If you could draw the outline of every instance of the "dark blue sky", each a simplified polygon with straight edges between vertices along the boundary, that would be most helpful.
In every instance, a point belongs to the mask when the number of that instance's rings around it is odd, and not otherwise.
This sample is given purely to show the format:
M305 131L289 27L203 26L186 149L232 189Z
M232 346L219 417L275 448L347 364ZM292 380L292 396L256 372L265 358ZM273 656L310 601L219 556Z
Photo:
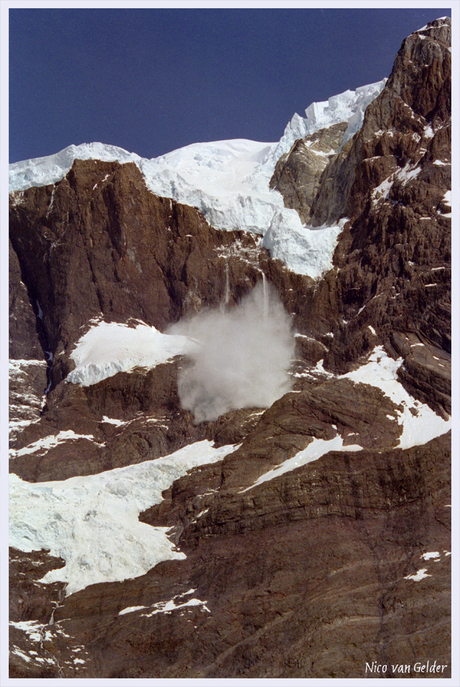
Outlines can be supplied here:
M149 158L197 141L243 138L269 142L279 140L294 111L302 115L310 103L387 77L403 38L430 21L452 13L434 3L431 9L10 9L10 122L10 162L52 154L69 145L95 141L113 144Z

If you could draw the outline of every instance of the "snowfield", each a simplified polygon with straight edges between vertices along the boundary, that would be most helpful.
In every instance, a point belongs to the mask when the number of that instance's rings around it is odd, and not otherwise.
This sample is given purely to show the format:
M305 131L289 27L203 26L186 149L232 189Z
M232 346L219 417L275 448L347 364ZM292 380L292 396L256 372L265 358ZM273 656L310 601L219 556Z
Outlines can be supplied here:
M23 551L47 549L52 556L62 557L66 563L65 567L48 572L42 580L46 583L61 581L67 583L67 594L71 594L91 584L124 580L140 576L164 560L185 558L167 537L167 527L153 527L139 521L139 513L162 501L162 492L176 480L194 467L220 461L236 447L230 446L215 448L207 440L190 445L162 458L89 476L75 477L63 481L27 483L14 474L10 474L10 546Z
M317 279L331 266L332 256L338 236L345 220L332 227L313 228L303 225L296 211L285 208L281 194L269 188L269 182L278 159L289 151L295 140L336 123L348 122L344 142L360 128L366 107L381 92L386 82L382 81L334 96L323 102L311 104L305 111L305 117L294 114L279 142L267 143L241 139L196 143L149 160L115 146L98 143L85 143L77 146L73 145L54 155L10 164L10 192L15 192L16 201L20 203L20 192L32 186L41 186L58 182L68 173L75 159L94 159L124 163L133 162L139 167L150 190L157 195L172 198L179 202L198 208L214 228L230 230L237 229L256 233L274 258L280 259L293 271Z
M78 342L71 356L76 366L67 377L67 381L84 386L89 386L97 383L120 372L127 372L137 367L143 367L149 369L161 363L169 361L176 356L191 352L198 344L189 337L181 335L169 335L161 333L154 327L140 322L133 328L125 324L100 322L93 326Z
M398 446L405 449L424 444L431 440L448 432L451 428L451 420L445 420L435 413L429 406L414 399L404 388L397 377L397 371L402 364L402 359L394 360L389 357L382 346L377 346L369 357L368 362L356 370L343 375L353 381L371 385L381 389L395 404L400 406L397 420L403 429Z

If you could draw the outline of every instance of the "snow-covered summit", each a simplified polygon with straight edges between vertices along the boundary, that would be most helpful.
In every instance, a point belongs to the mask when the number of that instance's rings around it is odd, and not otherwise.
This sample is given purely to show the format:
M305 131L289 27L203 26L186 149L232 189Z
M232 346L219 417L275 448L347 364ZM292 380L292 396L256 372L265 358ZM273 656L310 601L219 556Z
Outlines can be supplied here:
M343 122L348 122L348 127L343 138L343 144L358 131L362 124L366 107L380 94L387 81L386 77L382 80L356 89L356 91L348 90L338 95L332 96L327 100L310 104L305 111L305 117L301 117L296 112L286 127L283 136L274 151L275 161L283 154L288 151L294 142L321 129Z
M291 270L317 278L330 267L332 255L340 227L324 227L323 231L313 230L303 225L296 211L285 208L282 195L268 186L278 159L290 149L295 140L336 123L348 122L344 141L360 128L366 107L384 89L385 80L334 96L323 102L313 103L306 109L304 119L295 113L279 142L267 143L241 139L196 143L149 160L117 147L100 143L93 143L70 146L54 155L10 164L10 191L22 191L32 186L41 186L58 182L66 175L75 159L96 159L123 163L134 162L142 172L148 188L157 195L172 198L179 202L196 207L201 211L212 226L219 229L250 231L260 235L264 246L271 251L272 257L281 259Z
M35 158L10 164L9 169L9 192L22 191L35 186L43 186L59 182L65 177L76 159L84 160L93 159L110 162L115 161L122 163L133 162L138 163L142 158L119 147L98 142L80 144L78 145L71 145L53 155Z

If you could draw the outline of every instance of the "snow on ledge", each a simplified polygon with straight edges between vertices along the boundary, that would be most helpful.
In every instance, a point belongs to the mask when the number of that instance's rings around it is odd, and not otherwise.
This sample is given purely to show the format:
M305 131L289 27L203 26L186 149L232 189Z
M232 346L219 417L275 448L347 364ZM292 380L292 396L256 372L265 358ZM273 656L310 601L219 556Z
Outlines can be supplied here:
M130 327L125 324L100 322L94 326L77 342L76 347L70 356L77 366L67 375L67 381L84 386L89 386L97 383L120 372L127 372L137 367L152 368L161 363L167 362L176 356L185 354L198 344L185 335L167 335L160 332L155 328L140 322L136 327Z
M193 598L183 603L176 604L176 599L179 597L175 597L167 602L159 602L153 605L150 612L141 614L142 617L151 617L159 613L169 614L176 610L180 610L187 607L200 606L202 610L204 610L210 613L210 611L205 602L196 598Z
M14 458L29 454L35 453L39 451L47 451L67 441L77 441L83 439L89 441L94 445L97 444L93 435L85 435L77 434L72 430L61 430L57 435L49 435L38 440L20 449L10 449L10 456Z
M330 440L315 439L304 449L300 451L292 457L260 476L254 484L239 492L243 493L257 486L262 483L276 478L280 475L317 460L330 451L361 451L363 447L356 445L343 446L343 437L337 436Z
M451 428L451 419L445 420L434 412L429 406L414 399L404 388L400 382L397 373L403 362L402 358L395 360L388 356L383 346L377 346L369 357L367 363L355 370L342 376L352 380L380 388L396 405L400 406L398 413L398 422L403 428L398 447L405 449L424 444L431 440L448 432Z
M138 606L128 607L118 612L120 616L143 610L151 611L147 613L141 613L139 617L151 617L159 613L169 614L176 610L182 610L188 607L200 606L204 610L210 613L205 601L194 598L182 603L176 603L176 600L188 594L175 596L174 598L167 601L161 601L149 606ZM192 590L189 594L194 592L196 590Z
M418 582L432 575L427 574L427 568L423 568L418 570L416 574L405 576L404 579L411 580L415 581L413 582Z
M96 142L71 145L55 154L14 163L9 166L9 193L26 190L31 187L38 187L53 184L62 180L70 170L75 160L88 160L92 159L110 162L116 161L121 163L132 162L138 163L142 160L137 154L129 152L117 146Z
M127 607L121 610L118 614L119 616L128 614L149 608L146 606L134 606L132 607Z
M433 551L435 552L427 552L421 555L421 558L425 561L432 559L440 559L440 553L437 551Z

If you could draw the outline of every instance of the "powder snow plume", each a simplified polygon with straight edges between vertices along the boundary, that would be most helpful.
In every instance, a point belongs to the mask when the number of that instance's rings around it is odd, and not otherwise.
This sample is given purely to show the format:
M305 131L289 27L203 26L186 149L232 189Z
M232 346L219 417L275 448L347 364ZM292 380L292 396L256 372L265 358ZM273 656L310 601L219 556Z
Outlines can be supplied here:
M190 355L190 362L181 371L178 382L179 394L183 408L192 411L196 423L213 420L229 410L247 407L268 407L290 389L291 383L288 372L294 353L295 344L291 324L291 318L284 308L275 289L263 279L238 305L230 309L206 310L173 326L168 333L188 335L200 344Z

